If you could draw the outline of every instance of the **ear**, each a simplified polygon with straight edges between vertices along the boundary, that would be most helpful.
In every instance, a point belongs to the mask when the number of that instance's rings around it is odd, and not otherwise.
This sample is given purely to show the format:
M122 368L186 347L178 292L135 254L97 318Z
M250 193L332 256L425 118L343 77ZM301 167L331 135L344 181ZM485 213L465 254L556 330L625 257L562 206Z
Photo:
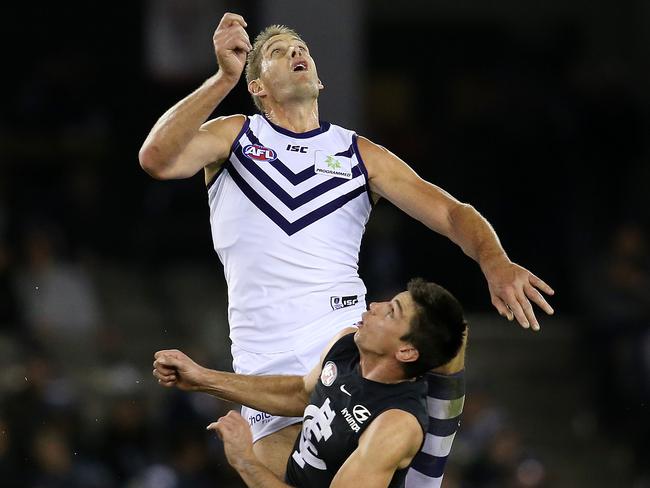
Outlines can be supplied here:
M249 82L248 86L248 90L251 95L261 97L266 96L266 93L264 87L262 83L259 79L254 79Z
M396 353L396 359L401 362L412 362L416 361L419 357L419 351L411 344L406 343L401 346Z
M319 90L323 90L325 88L324 85L320 79L318 79L318 86Z

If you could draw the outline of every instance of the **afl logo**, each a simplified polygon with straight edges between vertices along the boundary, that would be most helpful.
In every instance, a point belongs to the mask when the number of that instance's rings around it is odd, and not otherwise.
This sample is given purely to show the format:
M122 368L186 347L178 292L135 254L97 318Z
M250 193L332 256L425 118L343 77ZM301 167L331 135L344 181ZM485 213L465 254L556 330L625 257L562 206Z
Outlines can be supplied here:
M362 423L366 421L370 416L371 415L369 411L365 406L356 404L353 408L353 414L356 420L360 423Z
M251 145L244 146L243 153L249 158L257 161L266 162L270 162L276 160L277 156L276 152L272 149L256 144Z
M324 366L320 378L324 386L331 386L334 382L337 376L337 369L336 365L332 361L328 361Z

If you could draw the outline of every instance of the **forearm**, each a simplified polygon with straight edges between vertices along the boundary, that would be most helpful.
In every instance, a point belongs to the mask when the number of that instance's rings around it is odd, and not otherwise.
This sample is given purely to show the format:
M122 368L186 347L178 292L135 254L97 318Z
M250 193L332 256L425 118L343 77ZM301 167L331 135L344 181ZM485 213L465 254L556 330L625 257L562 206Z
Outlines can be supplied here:
M236 84L219 72L203 83L199 88L166 111L158 120L147 137L141 149L141 160L145 159L159 165L171 164L189 143L199 130L201 126L218 106Z
M448 237L454 242L461 247L464 253L476 261L484 273L493 265L508 259L507 255L496 233L488 221L471 205L459 203L449 213L449 226Z
M273 415L288 416L302 416L308 400L304 385L304 379L300 376L284 376L278 375L266 376L243 375L210 370L206 370L198 390L226 400L253 408Z
M249 488L290 488L290 486L279 479L257 459L240 460L234 467Z

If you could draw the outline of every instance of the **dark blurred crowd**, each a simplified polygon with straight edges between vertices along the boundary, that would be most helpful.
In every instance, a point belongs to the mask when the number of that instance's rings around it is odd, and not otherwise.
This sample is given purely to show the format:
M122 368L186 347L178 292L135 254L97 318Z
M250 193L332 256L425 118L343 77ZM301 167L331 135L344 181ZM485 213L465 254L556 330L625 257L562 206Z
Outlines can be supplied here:
M216 255L212 251L201 177L175 182L152 181L138 168L137 150L157 116L200 83L200 77L157 79L144 69L147 54L143 46L144 3L135 4L126 17L117 6L61 8L57 6L17 6L2 22L12 75L4 80L6 94L0 118L0 484L4 487L57 488L242 486L226 463L218 440L204 431L206 425L233 406L207 397L160 390L150 377L152 354L157 348L182 347L215 368L229 369L224 285ZM511 257L536 272L558 290L552 302L558 314L575 324L574 359L587 374L563 379L587 391L588 402L575 422L575 432L611 446L629 487L650 486L647 458L650 435L650 191L649 93L638 90L634 61L614 56L599 58L588 51L579 23L550 25L542 41L533 41L497 22L424 18L405 24L381 19L367 25L368 51L363 103L367 125L356 129L401 156L424 177L478 208L494 225ZM478 268L455 247L388 205L379 204L369 224L361 257L361 274L368 284L371 300L389 295L415 274L438 280L455 292L470 313L491 313L486 287ZM469 391L462 425L447 469L446 488L467 488L567 486L511 418L504 401ZM241 85L226 101L219 113L252 112L253 107ZM433 74L428 74L391 39L406 35Z

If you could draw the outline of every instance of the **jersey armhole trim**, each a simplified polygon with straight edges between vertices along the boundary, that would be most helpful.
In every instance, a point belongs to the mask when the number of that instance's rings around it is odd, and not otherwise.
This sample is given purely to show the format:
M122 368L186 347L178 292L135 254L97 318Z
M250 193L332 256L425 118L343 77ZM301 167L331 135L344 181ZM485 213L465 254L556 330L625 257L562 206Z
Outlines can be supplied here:
M206 189L209 190L214 183L222 173L227 166L233 153L237 148L240 144L240 140L242 136L246 133L250 125L250 117L246 115L246 119L241 129L234 140L230 148L229 154L224 162L206 186Z
M378 413L376 414L375 419L385 412L389 410L398 410L410 415L414 418L420 427L423 433L421 443L418 450L418 454L421 451L426 439L426 435L428 430L428 421L426 426L423 425L414 413L405 409L394 406L388 406L383 409Z
M352 144L353 150L358 160L360 168L364 176L365 182L365 187L368 200L372 208L374 205L370 188L368 172L362 157L359 150L357 140L358 140L358 136L355 132L352 137Z

